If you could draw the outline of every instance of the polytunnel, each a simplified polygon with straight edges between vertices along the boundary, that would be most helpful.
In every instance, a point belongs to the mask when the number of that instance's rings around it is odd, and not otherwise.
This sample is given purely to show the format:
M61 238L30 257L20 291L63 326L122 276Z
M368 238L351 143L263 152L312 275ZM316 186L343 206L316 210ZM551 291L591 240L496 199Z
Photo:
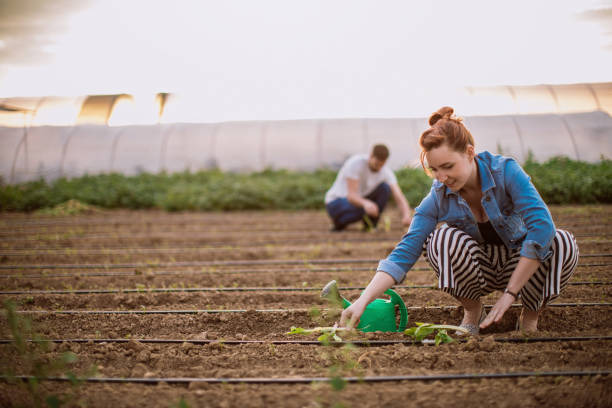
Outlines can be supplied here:
M52 181L56 178L115 172L126 174L189 171L217 168L226 171L259 171L265 169L311 170L324 167L338 168L348 156L358 152L367 152L374 143L385 143L391 148L390 167L395 168L418 165L418 137L427 127L427 113L414 111L402 118L310 119L198 123L185 99L167 93L150 96L145 105L131 106L138 99L126 94L89 96L76 98L0 98L0 174L6 183L18 183L41 178ZM475 138L477 151L486 150L506 154L524 162L530 153L538 162L560 155L591 162L612 157L612 83L521 87L465 88L464 93L448 104L454 106Z

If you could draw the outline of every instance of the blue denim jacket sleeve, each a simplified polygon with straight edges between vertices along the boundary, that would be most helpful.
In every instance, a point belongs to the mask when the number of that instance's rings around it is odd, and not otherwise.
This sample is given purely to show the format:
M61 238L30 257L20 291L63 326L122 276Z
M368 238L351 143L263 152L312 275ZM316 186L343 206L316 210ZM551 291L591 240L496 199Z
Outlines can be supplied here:
M386 259L380 261L378 266L377 271L384 272L392 276L396 283L400 283L405 279L405 275L416 262L422 253L422 247L429 234L435 229L438 218L438 207L435 196L434 188L432 187L430 193L422 200L421 204L417 207L409 229L400 242Z
M520 255L532 259L536 259L541 262L552 256L551 244L556 232L555 226L548 208L531 182L530 178L515 160L507 160L504 172L504 179L506 192L510 195L516 211L520 214L524 221L527 228L527 234L522 244Z

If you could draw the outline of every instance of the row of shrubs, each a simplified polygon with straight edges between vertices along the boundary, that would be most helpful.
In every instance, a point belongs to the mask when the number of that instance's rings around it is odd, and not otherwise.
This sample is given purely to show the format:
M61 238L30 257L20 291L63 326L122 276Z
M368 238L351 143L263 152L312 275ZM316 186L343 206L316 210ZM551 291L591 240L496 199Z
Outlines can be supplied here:
M105 208L128 208L132 209L157 208L170 211L197 210L215 211L280 209L293 210L323 208L324 195L337 174L331 170L320 170L312 172L295 172L284 170L270 170L247 174L226 173L216 170L193 173L155 174L142 174L134 176L126 176L119 174L108 174L56 180L50 184L42 180L15 185L0 184L0 211L30 211L52 207L69 200L77 200L84 203ZM565 158L555 158L543 163L528 161L524 166L544 200L550 204L569 204L612 203L612 161L604 160L595 164L570 160ZM420 169L407 168L396 172L401 187L411 205L416 206L430 189L431 179Z

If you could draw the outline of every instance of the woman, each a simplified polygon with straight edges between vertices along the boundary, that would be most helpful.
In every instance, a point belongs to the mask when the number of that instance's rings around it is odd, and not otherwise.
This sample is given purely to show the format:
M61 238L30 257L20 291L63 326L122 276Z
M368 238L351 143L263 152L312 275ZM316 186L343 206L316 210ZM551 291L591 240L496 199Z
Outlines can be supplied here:
M351 327L357 324L366 306L394 284L401 283L422 252L436 272L439 288L455 297L465 309L461 326L474 334L494 323L498 323L511 305L520 297L523 308L516 327L528 331L536 331L539 313L546 304L559 296L575 269L578 259L578 248L572 233L555 229L550 212L527 175L515 160L486 152L476 154L474 140L459 118L453 117L453 108L443 107L429 117L430 128L422 134L419 141L423 168L435 178L430 192L417 208L408 232L385 260L380 261L376 274L358 300L342 312L340 325ZM479 298L496 290L504 291L487 316Z

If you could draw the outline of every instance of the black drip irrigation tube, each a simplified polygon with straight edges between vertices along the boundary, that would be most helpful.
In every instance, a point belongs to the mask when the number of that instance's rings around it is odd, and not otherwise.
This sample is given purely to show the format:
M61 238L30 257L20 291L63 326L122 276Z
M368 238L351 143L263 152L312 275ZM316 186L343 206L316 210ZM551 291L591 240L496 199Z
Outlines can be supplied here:
M126 315L159 314L210 314L233 313L245 313L249 312L262 313L280 313L307 312L311 309L303 308L298 309L209 309L165 310L20 310L15 313L22 314L68 314L73 315L84 314L122 314ZM612 303L551 303L545 307L607 307L612 306ZM409 306L406 310L454 310L460 307L456 305L450 305L446 306ZM510 307L515 308L522 307L522 304L514 304ZM493 308L492 304L483 306L488 309Z
M223 249L242 250L263 246L272 245L305 244L334 243L334 244L353 243L378 243L382 242L397 243L397 237L383 237L355 238L343 237L339 239L331 239L331 236L326 238L309 238L281 240L253 241L244 242L228 241L208 242L195 247L191 243L191 246L157 247L158 248L146 247L134 247L118 246L99 248L75 248L71 254L82 255L152 254L165 253L204 252L202 251ZM0 256L29 256L34 254L55 255L64 255L65 247L50 247L37 249L27 248L13 248L6 250L0 252Z
M181 344L188 343L196 345L208 345L212 344L235 345L253 345L262 344L285 345L312 345L323 346L324 344L316 340L206 340L184 339L141 339L136 338L132 339L60 339L26 340L31 343L57 343L101 344L105 343L124 344L135 342L146 344ZM493 338L494 341L500 343L525 343L576 342L599 341L608 341L612 340L612 336L578 336L574 337L535 337L513 338ZM435 340L426 339L422 341L406 340L358 340L334 342L329 344L341 346L342 345L369 346L383 346L400 344L407 345L426 345L435 344ZM10 344L15 341L11 339L0 339L0 344ZM469 342L469 339L459 338L453 341L461 343Z
M408 381L440 381L486 379L500 379L534 377L562 377L607 376L612 374L612 370L585 370L583 371L542 371L495 373L462 373L456 374L422 375L376 376L352 377L343 377L344 381L351 383L393 382ZM219 384L309 384L315 382L329 382L334 379L327 377L296 377L274 378L257 377L227 378L178 377L146 378L88 377L79 379L89 383L123 383L156 384L162 382L170 384L208 383ZM44 377L37 380L66 382L75 380L67 377ZM14 379L28 381L35 377L29 376L0 376L2 380L7 381Z
M34 230L26 231L17 229L4 234L0 233L0 238L7 242L30 241L37 241L42 239L56 241L70 239L91 240L120 239L124 240L128 239L159 238L172 239L176 238L201 239L210 237L221 232L227 236L239 235L244 237L244 229L234 229L225 225L218 225L224 229L220 230L205 229L188 231L186 236L183 229L174 230L142 231L129 234L118 234L107 231L95 231L91 233L75 233L69 236L62 236L65 230L49 231L40 231ZM275 233L283 234L289 236L303 236L304 232L317 234L316 239L340 241L346 238L353 238L360 234L362 236L355 239L371 240L392 240L397 242L399 236L404 234L406 230L398 229L392 229L384 233L388 236L378 237L364 237L361 231L347 231L343 234L331 234L324 236L327 226L314 230L312 224L308 224L309 230L298 230L294 227L277 229L266 228L249 230L249 235L269 235ZM604 231L600 233L592 232L573 232L574 237L578 238L587 237L607 237L611 235ZM293 238L293 240L299 240L304 238ZM560 225L559 228L568 229ZM289 238L287 242L293 242ZM271 242L278 242L278 239Z
M303 292L322 291L321 287L225 287L221 288L217 287L196 287L192 288L164 288L108 289L86 289L64 290L32 290L28 291L24 290L0 291L0 295L74 295L97 294L123 294L170 293L189 293L212 292ZM612 285L612 281L580 281L578 282L569 282L568 285L573 286L605 286ZM437 285L396 285L393 289L438 289ZM344 287L339 287L339 290L365 290L364 286Z
M47 239L59 240L63 239L80 238L98 239L119 238L127 239L132 238L150 237L152 235L156 237L184 237L184 228L172 230L160 228L156 231L147 231L146 227L135 233L118 235L113 231L79 231L70 236L59 236L66 232L62 227L54 230L42 230L31 228L17 228L0 225L0 234L2 238L9 237L11 241L22 240L35 240L42 236ZM290 233L287 235L303 235L304 232L317 235L323 239L393 239L397 240L397 234L402 235L406 231L400 228L392 228L384 233L392 237L363 237L363 231L353 230L346 230L339 234L335 233L325 236L328 225L319 227L308 224L309 229L296 233L296 227L278 229L262 228L249 230L252 235L261 235L273 233ZM244 235L244 229L238 229L228 228L226 223L217 225L224 230L213 229L209 227L187 231L189 238L207 237L221 232L227 235ZM611 235L608 231L594 232L577 232L583 229L577 230L570 226L568 227L561 225L557 228L568 230L577 238L594 237L607 237ZM155 221L157 228L164 224L159 224ZM241 223L240 227L249 227ZM8 229L2 231L3 227ZM76 226L66 226L72 228Z
M321 260L244 260L222 261L179 262L140 263L116 264L62 264L40 265L0 265L0 269L78 269L110 269L133 268L173 267L198 267L233 266L266 265L298 265L333 264L348 264L377 263L380 259L325 259Z
M145 272L135 271L116 272L112 271L98 272L57 273L52 274L42 273L25 275L21 274L5 275L0 274L0 279L23 279L78 277L128 276L160 276L193 275L222 274L226 275L233 274L250 274L279 272L279 270L273 269L242 269L240 270L221 270L199 271L188 270L186 271L149 271ZM373 271L373 267L350 267L344 268L341 267L337 268L315 268L282 270L283 274L294 273L316 273ZM580 268L604 266L612 266L612 263L592 263L590 264L580 264L576 266ZM434 271L429 267L413 267L410 271Z
M153 271L141 272L137 271L121 272L115 272L111 271L103 272L89 272L71 273L49 274L13 275L0 275L0 278L37 278L60 277L77 277L116 276L140 276L144 275L148 276L152 275L156 276L193 274L197 275L216 274L246 274L269 273L279 272L281 270L271 269L240 269L238 270L222 270L200 271ZM373 267L350 267L346 268L320 268L292 269L282 270L283 274L292 273L310 273L341 272L372 271ZM428 267L417 267L410 270L432 270Z
M226 249L227 250L245 250L257 247L270 245L309 244L331 243L335 244L352 243L375 243L386 242L395 244L397 241L397 237L378 237L374 238L345 238L337 240L332 240L329 238L305 239L272 240L268 241L260 241L244 243L228 241L226 242L212 242L201 245L197 247L190 246L182 247L163 247L159 248L143 247L127 247L123 246L99 248L79 248L71 250L70 255L128 255L193 253L208 252L212 250ZM9 250L0 251L0 256L15 257L25 257L35 255L65 255L65 247L51 247L49 248L41 248L34 250L30 248L13 248ZM591 243L608 244L612 243L609 239L604 241L589 241L584 243Z
M305 265L328 264L349 264L378 263L381 259L312 259L310 260L250 260L216 261L184 262L135 263L119 264L51 264L47 265L43 264L29 265L0 265L0 270L25 269L109 269L134 268L173 267L186 267L191 266L196 267L213 266L233 266L256 265ZM612 253L603 253L601 254L590 254L580 255L580 258L589 258L612 257Z

